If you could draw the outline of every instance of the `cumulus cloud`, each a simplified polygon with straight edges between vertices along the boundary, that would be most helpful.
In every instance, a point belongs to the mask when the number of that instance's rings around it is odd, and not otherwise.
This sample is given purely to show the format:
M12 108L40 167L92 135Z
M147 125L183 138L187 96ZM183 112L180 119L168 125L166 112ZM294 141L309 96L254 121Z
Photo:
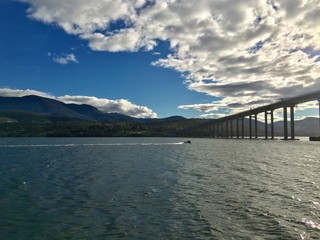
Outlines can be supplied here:
M196 110L202 112L206 112L217 111L220 107L219 103L209 103L205 104L198 104L184 105L178 106L179 109L192 110Z
M320 21L320 0L270 0L266 1L248 0L228 0L224 1L216 0L108 0L103 1L95 0L91 1L77 0L64 1L42 0L20 0L29 4L28 15L32 18L48 24L55 24L64 29L67 33L76 35L88 41L89 45L93 50L114 52L123 51L153 50L159 41L168 41L173 53L152 63L153 65L173 69L184 75L187 89L223 98L211 104L213 110L229 107L230 111L239 111L254 106L248 103L269 103L281 97L294 96L320 87L320 65L319 61L320 39L320 24L314 24ZM202 103L193 105L193 109L208 111L208 107L199 107ZM192 108L191 104L188 109Z
M106 99L93 97L91 96L74 96L64 95L66 96L57 97L57 100L61 101L65 103L86 104L91 105L99 109L100 111L105 112L113 112L120 113L131 116L137 117L156 118L157 114L150 109L144 106L140 106L136 105L125 99L113 100Z
M211 113L207 114L202 114L199 116L200 118L211 119L216 119L221 118L226 116L226 114L220 113Z
M150 109L145 106L141 106L134 104L129 101L124 99L112 100L102 98L98 98L89 96L72 96L68 95L62 96L55 96L39 91L29 89L25 90L5 88L0 88L0 96L5 97L19 97L31 95L35 95L53 99L66 103L83 104L87 104L95 107L101 111L107 113L114 112L123 114L134 117L145 118L157 118L157 114Z
M19 97L31 95L35 95L48 98L54 98L53 96L47 93L46 93L39 91L29 89L23 90L18 89L4 88L0 88L0 96L3 97Z
M53 58L52 59L52 60L57 63L60 64L65 65L73 62L74 63L79 63L79 62L75 55L71 53L72 54L66 54L58 55L54 53L50 53L49 51L48 56Z

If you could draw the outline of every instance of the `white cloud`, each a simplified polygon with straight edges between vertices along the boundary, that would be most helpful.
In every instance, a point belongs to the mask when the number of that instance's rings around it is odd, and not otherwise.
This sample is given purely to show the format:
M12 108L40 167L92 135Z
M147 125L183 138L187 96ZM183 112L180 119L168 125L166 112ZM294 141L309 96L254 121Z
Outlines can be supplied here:
M156 118L157 114L155 113L150 109L144 106L140 106L136 105L125 99L113 100L106 99L93 97L91 96L74 96L64 95L66 96L57 97L57 100L61 101L65 103L86 104L91 105L99 109L100 111L105 112L115 112L120 113L131 116L137 117Z
M62 96L55 96L42 92L34 90L27 89L27 90L14 89L6 88L0 88L0 96L5 97L19 97L31 95L35 95L53 99L67 103L83 104L87 104L95 107L101 111L106 113L115 112L123 114L134 117L143 118L157 118L157 114L147 107L145 106L141 106L134 104L129 101L124 99L112 100L102 98L98 98L89 96L72 96L68 95Z
M184 74L188 89L223 98L212 104L212 109L217 110L228 107L232 112L242 110L263 103L269 103L283 97L292 96L320 88L320 70L319 55L314 55L320 48L320 24L314 24L320 21L320 0L274 0L268 1L246 0L228 0L224 1L216 0L148 0L107 0L103 1L95 0L91 1L79 0L62 1L46 0L21 0L30 4L28 13L31 18L50 24L56 24L70 34L74 34L88 41L91 48L98 51L109 51L113 52L124 51L152 50L156 45L158 41L168 41L173 52L165 58L155 61L153 65L173 69ZM202 108L197 103L193 109L208 111L208 107ZM119 28L120 22L124 25ZM193 107L189 104L188 109ZM258 104L248 104L252 102Z
M73 62L74 63L79 63L79 62L75 55L71 53L72 54L65 54L59 55L52 53L49 52L48 55L49 56L51 57L52 56L53 61L60 64L65 65Z
M47 93L42 92L34 90L29 89L23 90L18 89L4 88L0 88L0 96L3 97L19 97L31 95L35 95L48 98L54 98L53 96Z
M211 119L216 119L221 118L226 116L226 114L220 113L211 113L207 114L202 114L199 116L200 118Z
M214 103L209 103L205 104L198 104L184 105L178 106L178 109L192 110L190 109L196 110L202 112L207 112L216 111L218 110L220 106L218 104Z
M307 102L299 104L296 107L296 109L302 110L309 109L318 109L319 105L319 101L309 101L311 102Z

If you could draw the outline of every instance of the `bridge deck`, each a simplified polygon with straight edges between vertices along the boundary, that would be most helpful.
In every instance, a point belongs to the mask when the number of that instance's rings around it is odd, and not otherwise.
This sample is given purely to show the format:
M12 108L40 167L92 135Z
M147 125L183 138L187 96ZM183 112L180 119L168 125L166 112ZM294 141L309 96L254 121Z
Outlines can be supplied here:
M253 109L224 117L220 118L215 121L219 122L223 122L223 121L235 119L257 114L264 112L281 108L286 107L294 106L297 105L297 104L320 99L320 90L313 92L301 95L300 95L296 97L287 98L277 102L267 105L263 106Z

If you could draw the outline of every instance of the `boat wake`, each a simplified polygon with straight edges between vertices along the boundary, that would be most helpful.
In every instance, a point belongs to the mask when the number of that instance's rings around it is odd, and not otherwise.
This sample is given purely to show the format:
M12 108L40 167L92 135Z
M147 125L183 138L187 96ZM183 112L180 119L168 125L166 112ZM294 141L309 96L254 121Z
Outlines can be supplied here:
M164 145L181 145L185 143L183 142L177 142L173 143L103 143L89 144L83 143L85 144L25 144L15 145L0 145L0 148L14 148L33 147L72 147L91 146L145 146Z

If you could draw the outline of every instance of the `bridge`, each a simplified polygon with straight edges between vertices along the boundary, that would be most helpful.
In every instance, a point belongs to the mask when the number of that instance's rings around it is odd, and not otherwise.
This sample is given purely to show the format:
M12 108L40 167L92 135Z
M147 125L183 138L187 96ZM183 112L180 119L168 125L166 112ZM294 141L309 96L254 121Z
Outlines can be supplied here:
M246 111L216 119L214 126L214 136L217 138L244 138L244 120L247 116L249 119L249 138L258 138L258 124L257 115L263 113L264 115L264 135L265 139L274 139L274 110L279 109L283 109L283 140L294 140L295 138L294 111L294 107L298 104L310 101L318 100L320 102L320 90L317 91L301 95L295 97L285 98L277 102ZM289 139L288 124L288 108L290 111L290 137ZM269 131L268 130L268 117L270 114L270 118L271 136L268 136ZM236 132L234 135L233 126L234 126L233 121L236 121ZM320 116L320 104L319 105L319 118ZM240 133L240 121L241 123L241 136Z

